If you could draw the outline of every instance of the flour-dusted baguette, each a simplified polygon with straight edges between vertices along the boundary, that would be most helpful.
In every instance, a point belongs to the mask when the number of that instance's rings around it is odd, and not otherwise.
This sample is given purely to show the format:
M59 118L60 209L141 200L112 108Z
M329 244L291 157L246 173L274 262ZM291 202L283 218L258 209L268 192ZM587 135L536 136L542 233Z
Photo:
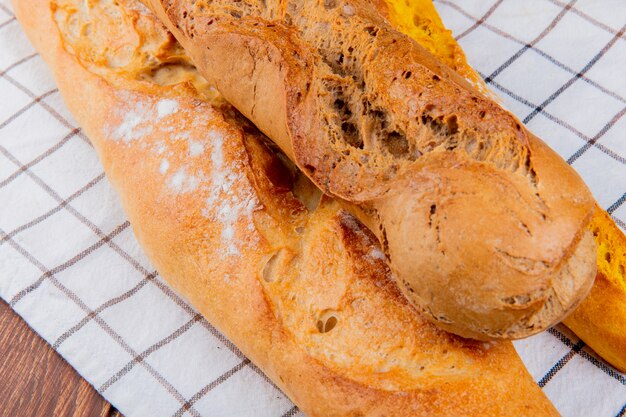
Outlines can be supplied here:
M483 343L461 339L436 328L417 313L398 292L372 236L336 203L324 198L311 213L294 195L307 196L300 177L292 181L279 157L272 152L265 139L201 80L180 48L148 12L129 0L14 0L19 21L52 70L65 101L94 144L108 176L117 189L141 245L164 278L243 351L309 416L495 416L510 415L549 416L558 415L528 374L509 342Z
M217 87L224 97L268 135L325 193L342 200L344 205L376 234L404 295L425 315L445 329L464 336L482 339L527 337L561 320L589 293L595 274L595 245L587 226L594 208L593 199L579 176L540 140L527 131L515 117L479 93L468 82L433 57L417 43L391 27L372 2L364 0L220 0L145 0L182 44L204 76Z

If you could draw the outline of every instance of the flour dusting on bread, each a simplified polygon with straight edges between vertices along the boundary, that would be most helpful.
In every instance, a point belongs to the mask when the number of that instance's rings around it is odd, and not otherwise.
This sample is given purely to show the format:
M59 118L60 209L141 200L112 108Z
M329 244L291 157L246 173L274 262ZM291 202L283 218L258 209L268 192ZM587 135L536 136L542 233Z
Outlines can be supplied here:
M189 138L188 142L189 150L189 154L191 157L195 157L199 156L204 153L204 145L200 142Z
M153 128L150 122L152 110L150 105L143 102L137 102L136 106L129 111L124 112L122 121L114 130L106 129L110 131L109 137L116 141L122 141L127 143L142 137L151 133Z
M172 99L161 99L157 104L157 120L175 113L178 111L178 107L179 105L177 101Z
M241 172L243 167L239 164L230 162L230 158L225 158L224 151L224 138L220 132L213 130L208 133L212 148L211 153L212 169L210 195L205 201L204 216L220 222L223 226L221 234L222 243L227 246L227 255L241 255L238 246L242 242L235 237L235 225L242 217L248 221L248 229L253 231L252 213L260 204L251 190L247 178Z
M169 168L169 162L167 159L163 159L160 164L159 169L159 171L161 174L165 174Z
M168 180L168 185L170 189L177 193L186 193L195 191L198 187L202 179L192 174L187 173L187 170L183 167L174 173Z

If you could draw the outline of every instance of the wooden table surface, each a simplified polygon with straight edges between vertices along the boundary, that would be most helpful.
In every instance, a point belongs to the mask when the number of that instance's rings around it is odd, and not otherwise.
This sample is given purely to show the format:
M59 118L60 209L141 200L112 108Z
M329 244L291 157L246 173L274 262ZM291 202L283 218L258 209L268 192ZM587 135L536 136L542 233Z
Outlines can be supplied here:
M0 300L0 416L70 416L74 417L83 416L121 417L120 413L105 400L63 359L17 315L4 301Z

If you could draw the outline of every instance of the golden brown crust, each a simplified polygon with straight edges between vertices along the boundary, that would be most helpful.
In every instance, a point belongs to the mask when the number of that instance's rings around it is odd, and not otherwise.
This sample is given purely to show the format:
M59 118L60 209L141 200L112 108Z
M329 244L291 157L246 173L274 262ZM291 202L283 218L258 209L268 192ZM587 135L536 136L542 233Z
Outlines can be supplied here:
M190 84L161 86L125 72L125 67L88 69L96 60L81 61L63 48L48 0L15 0L15 10L28 35L51 68L67 104L93 142L109 178L118 191L140 243L163 277L225 334L310 416L359 416L558 415L529 376L510 343L482 343L460 339L435 328L412 310L390 280L389 271L373 245L372 236L334 203L326 199L311 214L291 195L289 182L273 171L285 169L268 149L263 138L218 98L202 98ZM148 23L145 12L129 9L130 2L91 1L88 8L73 8L73 0L55 0L55 17L68 50L81 46L68 36L64 13L74 14L73 23L86 19L103 19L109 7L122 14L109 29L91 36L115 37L130 21ZM158 59L151 51L161 51L160 44L148 49L149 60ZM334 326L328 323L330 309L337 316ZM297 256L274 255L281 251Z
M593 210L593 199L579 176L564 161L520 125L519 121L416 43L390 26L370 2L359 0L331 0L303 3L296 0L207 2L203 0L145 0L191 55L200 72L236 107L274 141L325 192L344 201L345 206L378 236L404 295L433 321L460 335L482 339L526 337L558 322L586 296L595 276L594 245L586 229Z
M590 226L598 246L598 254L597 258L598 272L595 282L590 294L581 304L564 322L569 327L586 343L608 362L621 371L626 373L626 237L617 227L605 211L597 207L593 220Z
M623 289L612 283L604 274L599 273L596 278L595 283L589 295L581 304L564 322L578 336L604 359L621 372L626 372L626 293Z
M605 211L597 207L588 228L592 232L597 245L597 262L598 270L595 282L589 295L564 322L604 359L622 372L626 371L626 306L626 238ZM441 23L432 3L420 0L398 1L390 0L385 17L405 33L409 34L450 67L471 81L478 90L486 92L486 87L480 77L468 64L462 51L450 34L442 28L433 29L433 25L420 26L412 21L422 22L435 21ZM413 15L413 10L420 10L420 15ZM429 33L424 43L424 31Z

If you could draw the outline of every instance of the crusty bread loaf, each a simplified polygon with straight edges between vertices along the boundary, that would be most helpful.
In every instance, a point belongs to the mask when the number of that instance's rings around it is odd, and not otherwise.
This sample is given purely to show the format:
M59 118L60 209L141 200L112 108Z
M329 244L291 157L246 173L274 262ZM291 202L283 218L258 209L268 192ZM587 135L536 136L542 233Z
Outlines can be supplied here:
M248 356L309 416L491 416L514 415L542 416L558 415L528 374L509 342L484 343L461 339L436 328L417 313L401 296L370 233L335 202L323 198L311 212L293 194L306 198L306 179L289 177L290 170L259 133L197 77L186 56L149 13L130 0L14 0L19 21L52 70L65 101L94 144L110 180L117 189L139 242L162 275Z
M468 81L478 90L486 96L497 99L496 95L489 90L480 76L467 62L464 52L453 36L452 32L445 27L434 5L432 0L373 0L380 13L394 28L416 40L419 44L443 63Z
M604 359L622 372L626 371L626 237L604 210L597 205L592 220L588 227L592 232L597 245L597 274L591 292L564 322L572 330ZM489 94L483 81L467 62L463 52L448 31L443 30L443 25L430 1L416 0L388 0L389 9L386 15L392 24L418 41L447 65L466 78L479 90ZM420 10L420 15L414 15L413 10Z
M572 330L602 357L622 372L626 372L626 237L617 227L605 211L598 207L591 223L591 227L598 247L597 255L598 273L593 287L589 295L581 304L564 322Z
M391 27L372 2L364 0L269 1L247 0L145 0L182 44L200 71L226 98L266 134L327 194L335 197L376 234L404 295L425 315L445 329L464 336L481 339L526 337L560 321L589 293L595 274L595 244L587 227L594 209L593 199L579 176L557 155L524 128L516 118L483 95L410 38Z
M604 359L622 372L626 371L626 237L604 210L597 205L593 217L588 227L592 231L597 247L597 274L591 292L564 322L572 330ZM463 52L450 33L443 28L443 24L430 1L416 0L387 0L388 9L385 15L394 26L415 39L443 62L470 81L479 90L490 95L483 80L468 63ZM419 15L414 14L413 10L419 10Z

